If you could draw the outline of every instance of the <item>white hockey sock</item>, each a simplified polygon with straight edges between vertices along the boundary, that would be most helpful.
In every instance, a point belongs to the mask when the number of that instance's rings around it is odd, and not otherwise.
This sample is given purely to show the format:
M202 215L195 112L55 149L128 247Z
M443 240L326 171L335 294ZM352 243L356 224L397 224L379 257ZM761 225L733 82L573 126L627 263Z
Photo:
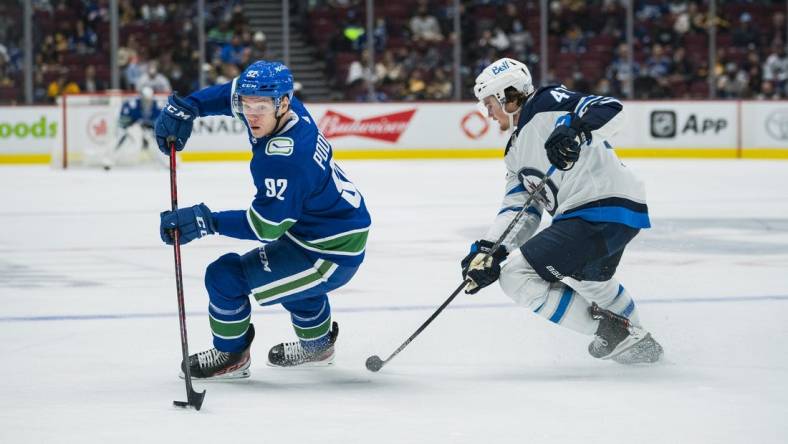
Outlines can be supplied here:
M598 322L591 317L589 313L590 303L570 287L559 283L551 285L546 297L541 305L532 309L536 314L556 324L569 328L581 334L590 335L596 333Z
M627 290L615 279L611 279L603 282L589 281L579 281L569 278L565 278L564 281L578 292L586 299L597 303L600 307L629 318L632 323L640 326L640 322L636 305L633 299Z
M500 282L503 291L519 305L524 306L538 315L552 322L582 334L589 335L594 334L597 328L598 322L590 317L589 310L590 303L571 288L559 282L550 283L541 278L524 258L518 250L514 250L502 267Z

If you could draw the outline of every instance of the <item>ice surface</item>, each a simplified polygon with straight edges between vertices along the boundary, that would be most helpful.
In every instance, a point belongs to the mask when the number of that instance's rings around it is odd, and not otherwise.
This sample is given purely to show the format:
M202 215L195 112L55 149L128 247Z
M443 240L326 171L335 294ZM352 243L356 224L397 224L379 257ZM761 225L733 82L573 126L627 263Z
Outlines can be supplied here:
M279 307L257 308L252 318L257 330L250 380L228 383L194 384L208 393L201 413L174 408L171 401L185 399L183 381L177 378L180 353L172 253L158 238L158 212L169 207L168 174L161 170L53 171L46 167L2 167L0 175L0 442L106 442L403 443L742 443L785 443L788 435L788 163L775 161L626 161L646 182L654 228L640 234L626 252L618 276L640 304L642 320L666 348L666 362L652 367L627 367L592 359L585 350L589 339L555 326L512 304L495 285L474 296L460 296L423 334L378 374L365 371L364 360L373 353L385 358L422 323L459 283L459 261L497 212L503 186L502 161L341 162L366 199L374 220L366 262L354 281L332 296L335 318L341 325L336 366L327 369L289 370L268 368L264 363L269 346L294 337L287 314ZM204 202L214 210L247 208L253 189L245 163L185 164L178 173L181 206ZM183 246L184 271L190 345L193 353L211 345L202 278L206 265L225 252L251 250L255 243L212 236Z

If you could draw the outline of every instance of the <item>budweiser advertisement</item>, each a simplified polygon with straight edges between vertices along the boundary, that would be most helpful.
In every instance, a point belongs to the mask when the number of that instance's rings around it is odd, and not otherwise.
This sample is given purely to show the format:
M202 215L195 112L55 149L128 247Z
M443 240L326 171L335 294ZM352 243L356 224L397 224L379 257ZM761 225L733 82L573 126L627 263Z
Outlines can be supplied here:
M337 150L346 149L468 149L497 148L506 145L507 135L478 112L473 103L441 104L420 103L408 104L399 103L395 104L319 104L308 106L323 133Z

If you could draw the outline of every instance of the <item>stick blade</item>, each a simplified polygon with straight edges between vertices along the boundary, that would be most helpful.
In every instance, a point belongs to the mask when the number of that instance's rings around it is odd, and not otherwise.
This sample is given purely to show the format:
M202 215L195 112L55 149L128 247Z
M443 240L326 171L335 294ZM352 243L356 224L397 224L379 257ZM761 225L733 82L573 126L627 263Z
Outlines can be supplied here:
M183 408L194 407L198 412L201 408L205 395L206 391L198 392L192 390L188 396L188 401L173 401L174 406Z

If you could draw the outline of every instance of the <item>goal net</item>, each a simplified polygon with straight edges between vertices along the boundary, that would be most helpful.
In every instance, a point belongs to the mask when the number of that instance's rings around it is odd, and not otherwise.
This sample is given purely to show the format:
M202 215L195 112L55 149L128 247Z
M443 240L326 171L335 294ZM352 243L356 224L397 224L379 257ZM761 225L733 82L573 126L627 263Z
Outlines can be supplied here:
M120 124L121 110L125 102L133 103L140 95L133 93L124 93L116 90L100 93L63 95L58 101L62 114L62 128L59 143L55 145L51 158L51 164L54 168L91 167L97 168L102 167L149 165L166 165L166 158L162 159L151 130L143 128L139 123L123 128ZM167 94L156 94L154 99L160 107L166 102Z

